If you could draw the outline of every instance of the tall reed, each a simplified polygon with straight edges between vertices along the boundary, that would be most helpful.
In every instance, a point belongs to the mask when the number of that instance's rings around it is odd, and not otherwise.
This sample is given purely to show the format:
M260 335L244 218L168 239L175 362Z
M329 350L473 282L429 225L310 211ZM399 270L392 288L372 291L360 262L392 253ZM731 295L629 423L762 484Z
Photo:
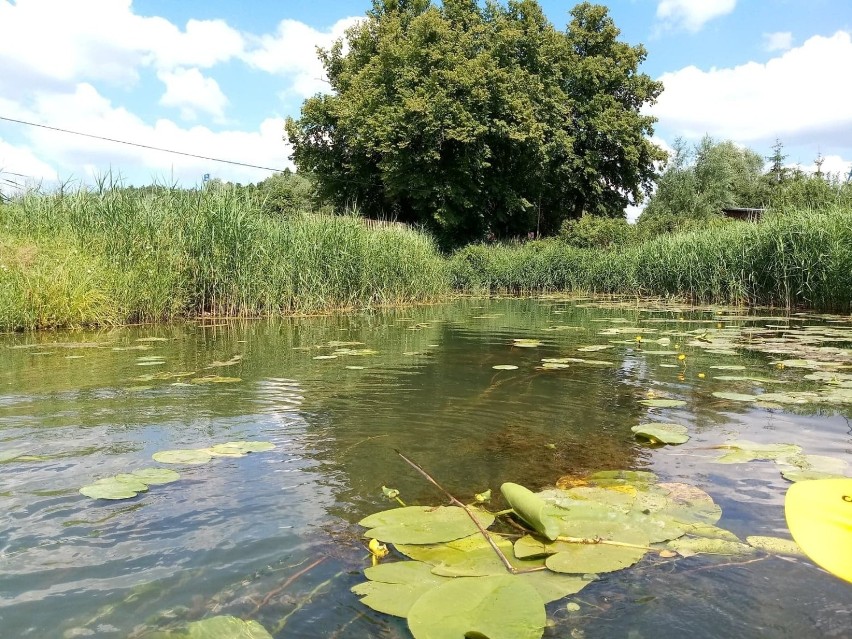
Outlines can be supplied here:
M803 210L767 216L760 224L740 223L664 236L623 249L607 250L571 248L554 239L513 246L468 246L451 258L450 271L454 286L463 290L496 292L579 291L680 297L694 302L715 302L752 305L803 306L817 309L847 311L852 307L852 212L849 208L834 207L818 211Z
M164 189L146 191L106 187L93 190L82 189L48 194L29 193L0 208L0 238L5 238L0 261L0 304L0 326L7 329L163 320L200 314L255 315L281 313L306 313L374 304L400 304L434 299L448 292L447 265L430 238L416 231L397 228L371 230L352 217L298 215L272 217L261 209L260 197L246 190L220 188L200 191ZM66 273L80 290L73 295L103 302L70 309L66 301L70 292L48 286L37 272ZM37 264L11 259L24 244L40 255Z

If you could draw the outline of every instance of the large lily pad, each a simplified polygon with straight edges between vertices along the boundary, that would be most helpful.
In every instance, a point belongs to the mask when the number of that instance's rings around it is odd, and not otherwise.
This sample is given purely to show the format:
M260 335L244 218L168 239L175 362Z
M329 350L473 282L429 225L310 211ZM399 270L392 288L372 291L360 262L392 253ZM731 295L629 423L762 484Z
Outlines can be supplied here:
M563 550L546 558L546 567L554 572L579 574L611 572L629 567L642 559L647 552L647 549L618 546L599 543L595 544L559 544L566 546Z
M361 520L359 524L369 529L364 535L387 543L402 544L432 544L451 541L472 535L478 532L477 527L462 508L454 506L443 506L435 508L418 506L400 507L373 514ZM479 510L474 513L484 529L494 523L494 517L488 513Z
M679 424L665 423L649 423L632 427L631 430L638 436L648 440L654 443L669 444L681 444L687 442L690 438L688 434L687 428Z
M542 636L546 621L546 615L543 601L537 590L530 584L512 575L479 577L451 580L428 591L419 598L409 610L408 625L415 639L459 639L465 637L496 639L537 639Z
M361 602L379 612L401 617L407 617L410 609L417 600L426 592L446 581L448 578L432 574L432 565L417 561L402 561L377 565L365 570L365 576L370 580L352 587L351 591L362 597Z

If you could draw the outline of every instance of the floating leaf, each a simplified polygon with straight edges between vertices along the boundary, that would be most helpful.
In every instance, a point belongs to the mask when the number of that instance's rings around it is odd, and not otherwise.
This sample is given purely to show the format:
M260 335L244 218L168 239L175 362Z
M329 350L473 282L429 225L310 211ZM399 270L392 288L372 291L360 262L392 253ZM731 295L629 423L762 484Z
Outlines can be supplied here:
M712 394L713 396L721 399L725 399L733 401L749 402L756 401L758 398L754 395L731 392L713 392Z
M641 548L633 548L599 543L595 544L559 544L566 549L547 557L546 566L552 571L562 573L600 573L611 572L629 567L641 560L648 551Z
M477 527L463 509L455 506L443 506L435 508L416 506L411 506L388 510L368 516L358 523L369 529L364 536L379 539L384 542L398 544L432 544L460 539L478 532ZM487 529L494 521L494 517L486 512L476 510L475 515L482 526Z
M248 453L255 452L264 452L274 449L275 445L269 442L251 441L236 441L222 444L218 444L206 450L212 455L227 456L242 456Z
M498 370L517 370L519 366L513 365L503 364L505 365L498 365L492 366L493 369Z
M501 486L501 493L517 515L535 530L549 539L553 540L560 534L561 526L556 514L556 509L526 488L515 483L507 482Z
M745 370L747 366L741 365L712 365L708 368L719 370Z
M719 539L695 538L682 538L668 542L667 546L682 555L686 557L697 554L742 555L751 554L756 551L753 547L742 543Z
M157 468L143 468L130 473L141 481L148 485L161 485L177 481L180 477L179 473L169 469Z
M408 617L409 628L416 639L459 639L463 637L497 639L537 639L542 636L546 621L545 608L541 597L532 585L511 575L504 575L451 580L427 591L411 607Z
M577 348L577 350L581 352L595 352L613 348L611 344L605 345L591 345Z
M542 342L541 340L535 339L518 338L513 340L513 346L523 348L535 348L541 346Z
M790 555L795 556L804 554L794 540L765 536L750 536L746 538L746 542L753 547L773 554Z
M668 399L648 399L644 400L640 400L640 403L648 407L665 408L681 407L687 404L687 402L682 400Z
M486 539L479 533L461 539L439 544L397 544L397 550L413 559L433 565L432 571L436 574L449 577L473 577L506 574L506 568ZM544 564L540 561L527 562L516 559L513 555L511 541L492 535L492 540L516 568L540 567Z
M744 440L732 440L717 448L728 449L732 451L715 460L718 463L741 463L756 460L774 460L782 458L788 458L799 454L803 451L800 446L784 443L762 444Z
M85 496L95 499L118 500L131 498L136 496L140 491L135 488L141 485L145 491L148 487L144 484L131 484L126 482L114 481L114 478L106 478L93 484L85 486L79 489L79 492Z
M690 439L687 428L679 424L665 423L649 423L632 427L631 429L636 435L644 438L656 443L669 444L680 444L684 443Z
M350 589L353 593L362 597L361 602L379 612L401 617L407 617L412 606L424 593L450 579L433 574L431 565L417 561L402 561L382 564L368 568L363 572L370 581L356 585Z
M172 464L203 464L211 461L211 454L205 449L176 449L161 451L153 454L153 459L161 463Z
M253 620L247 621L228 615L223 615L209 618L189 623L182 632L155 633L151 639L273 639L261 624Z

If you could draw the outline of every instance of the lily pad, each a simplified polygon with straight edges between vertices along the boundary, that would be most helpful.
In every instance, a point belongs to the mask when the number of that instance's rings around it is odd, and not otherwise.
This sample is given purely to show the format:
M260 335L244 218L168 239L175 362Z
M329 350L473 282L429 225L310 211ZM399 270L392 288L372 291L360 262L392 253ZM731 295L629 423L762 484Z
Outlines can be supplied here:
M765 536L750 536L746 538L747 543L753 547L774 554L798 556L805 555L793 539L787 539Z
M463 637L486 637L490 639L537 639L542 636L546 621L546 615L543 601L537 590L527 582L509 575L450 580L428 591L419 598L410 609L408 617L409 628L416 639L459 639Z
M519 366L513 365L507 365L503 364L505 365L498 365L492 366L493 369L498 370L517 370Z
M214 445L205 451L214 456L243 456L248 453L255 452L262 452L274 449L275 445L269 442L251 441L237 441Z
M519 338L513 340L513 346L523 348L534 348L538 347L542 345L542 340L534 339Z
M721 399L725 399L733 401L750 402L756 401L758 397L754 395L731 392L713 392L712 394L713 396Z
M361 602L379 612L401 617L407 617L412 606L424 593L449 579L433 574L431 565L417 561L401 561L382 564L368 568L363 573L370 580L350 588L353 593L362 597Z
M659 408L667 408L680 407L685 405L688 403L684 400L668 399L646 399L639 402L645 406Z
M358 523L369 530L365 533L366 537L375 538L387 543L402 544L432 544L451 541L472 535L479 531L464 509L454 506L443 506L435 508L416 506L410 506L378 512L363 519ZM475 511L475 515L483 528L487 528L494 523L494 516L482 511Z
M568 548L548 557L545 562L548 569L561 573L573 573L577 574L613 572L630 566L641 560L648 551L644 549L619 546L599 543L595 544L559 544Z
M800 454L803 450L797 445L782 443L762 444L744 440L729 441L718 447L731 451L716 459L716 463L740 463L757 460L774 460L782 458L787 458Z
M649 440L654 443L671 444L681 444L686 442L690 439L687 428L679 424L665 423L649 423L631 427L631 429L636 435Z
M179 473L169 469L150 467L152 468L145 468L133 471L131 474L136 477L141 481L148 485L158 485L170 483L180 479Z
M184 631L164 633L156 633L152 636L157 639L273 639L263 626L257 622L252 620L247 621L228 615L223 615L209 618L189 623Z
M177 449L161 451L153 454L153 459L161 463L172 464L203 464L209 462L212 458L209 452L205 449Z
M694 538L681 538L668 542L667 546L673 550L686 557L698 554L741 555L754 554L755 548L746 544L720 539Z
M95 499L118 500L126 499L134 497L143 490L137 490L135 487L142 486L145 491L148 487L144 484L131 484L126 482L116 481L112 478L106 478L93 484L85 486L79 489L79 492L85 496Z

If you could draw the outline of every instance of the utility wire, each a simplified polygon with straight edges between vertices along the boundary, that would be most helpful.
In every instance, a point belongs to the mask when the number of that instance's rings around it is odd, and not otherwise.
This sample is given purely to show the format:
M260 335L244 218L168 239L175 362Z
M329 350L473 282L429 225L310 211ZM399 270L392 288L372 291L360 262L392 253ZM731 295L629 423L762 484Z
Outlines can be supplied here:
M284 169L266 167L247 163L200 155L153 146L95 135L21 120L0 116L0 120L66 133L120 144L164 152L184 156L217 162L265 170L273 172L282 172Z

